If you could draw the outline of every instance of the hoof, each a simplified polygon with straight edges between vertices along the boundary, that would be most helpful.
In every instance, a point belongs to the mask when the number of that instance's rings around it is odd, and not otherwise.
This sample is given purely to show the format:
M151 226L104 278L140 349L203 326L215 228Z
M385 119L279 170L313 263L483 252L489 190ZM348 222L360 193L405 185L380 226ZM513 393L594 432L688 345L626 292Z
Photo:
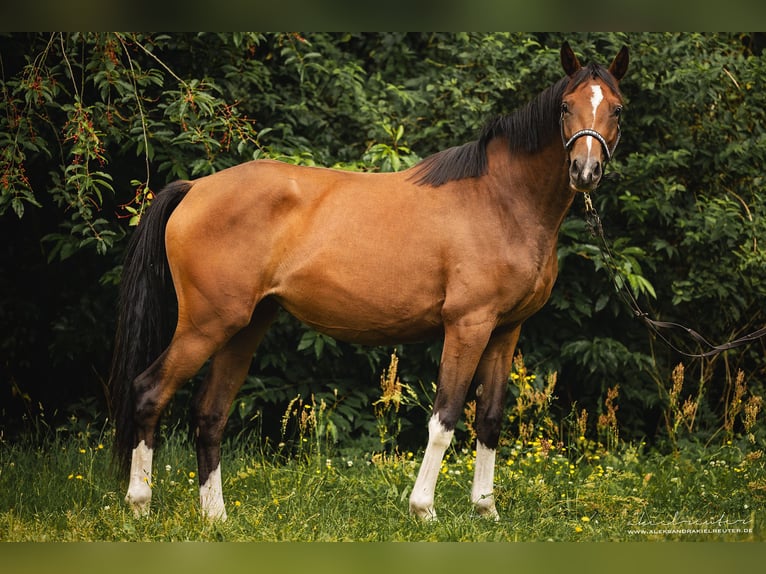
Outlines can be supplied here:
M491 495L480 498L478 501L474 501L474 507L477 513L480 517L496 521L501 520L495 506L494 499Z
M204 519L211 523L220 522L225 522L227 519L227 515L226 511L224 507L204 509L202 509L202 515Z
M437 516L434 508L432 504L422 505L410 502L409 510L411 515L421 519L427 522L432 522L437 521Z
M494 505L490 507L476 507L476 510L480 517L497 522L500 521L500 517Z
M125 498L125 502L132 508L135 517L140 518L149 515L151 496L151 489L147 484L145 489L141 488L139 492L129 491Z

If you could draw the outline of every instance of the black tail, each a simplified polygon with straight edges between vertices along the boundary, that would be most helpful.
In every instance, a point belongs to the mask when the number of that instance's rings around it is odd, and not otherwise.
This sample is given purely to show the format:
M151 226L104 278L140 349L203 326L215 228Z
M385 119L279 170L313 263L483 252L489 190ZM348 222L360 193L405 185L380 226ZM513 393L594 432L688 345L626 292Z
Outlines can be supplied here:
M119 470L126 474L130 464L132 450L135 446L134 395L133 380L154 362L169 343L174 326L172 322L172 305L168 305L168 292L174 295L165 249L165 228L170 215L187 193L192 184L187 181L177 181L166 186L157 196L143 215L140 223L130 239L123 267L118 306L118 320L109 385L111 411L116 430L113 454Z

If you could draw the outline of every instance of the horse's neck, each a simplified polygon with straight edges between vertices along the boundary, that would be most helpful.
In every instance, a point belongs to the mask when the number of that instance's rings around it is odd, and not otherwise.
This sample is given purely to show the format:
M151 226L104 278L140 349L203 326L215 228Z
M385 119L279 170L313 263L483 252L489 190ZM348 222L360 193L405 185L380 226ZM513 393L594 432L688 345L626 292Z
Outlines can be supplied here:
M550 229L553 234L557 233L574 200L575 192L570 189L565 150L560 142L553 142L541 151L529 155L498 148L493 149L490 165L495 167L493 181L499 201L512 211L516 218L522 217L528 220L533 220L546 229Z

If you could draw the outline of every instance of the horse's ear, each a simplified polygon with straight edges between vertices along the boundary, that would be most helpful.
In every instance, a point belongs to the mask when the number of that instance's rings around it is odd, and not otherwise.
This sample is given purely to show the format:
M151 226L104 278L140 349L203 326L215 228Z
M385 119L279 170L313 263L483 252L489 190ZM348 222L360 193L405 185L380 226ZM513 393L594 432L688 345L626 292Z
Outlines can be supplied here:
M568 42L564 42L561 48L561 62L565 72L570 77L574 75L577 71L581 69L581 64L571 48Z
M629 52L627 46L623 46L609 67L609 71L616 80L621 80L624 76L627 70L629 61Z

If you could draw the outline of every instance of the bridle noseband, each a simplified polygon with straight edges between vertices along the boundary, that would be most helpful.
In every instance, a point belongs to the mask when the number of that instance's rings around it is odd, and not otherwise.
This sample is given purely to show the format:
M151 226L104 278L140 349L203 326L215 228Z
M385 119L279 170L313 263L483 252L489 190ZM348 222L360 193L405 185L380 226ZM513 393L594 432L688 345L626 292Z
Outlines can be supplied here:
M560 128L562 140L565 149L568 153L576 140L582 137L590 136L597 140L601 145L606 157L605 164L611 161L613 154L620 140L621 134L619 120L617 126L617 136L611 150L604 137L597 131L592 129L582 129L576 132L567 140L564 133L564 112L562 111L560 118Z

